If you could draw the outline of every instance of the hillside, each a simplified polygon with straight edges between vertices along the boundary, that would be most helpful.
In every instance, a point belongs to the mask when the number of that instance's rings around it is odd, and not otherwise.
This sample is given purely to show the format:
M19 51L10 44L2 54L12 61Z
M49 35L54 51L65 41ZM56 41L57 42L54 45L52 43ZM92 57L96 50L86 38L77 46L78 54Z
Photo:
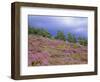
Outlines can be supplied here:
M86 64L87 62L87 46L83 46L78 44L79 43L73 43L67 42L60 40L52 39L36 35L29 34L28 37L28 66L43 66L47 65L45 66L50 65L63 65L78 64Z

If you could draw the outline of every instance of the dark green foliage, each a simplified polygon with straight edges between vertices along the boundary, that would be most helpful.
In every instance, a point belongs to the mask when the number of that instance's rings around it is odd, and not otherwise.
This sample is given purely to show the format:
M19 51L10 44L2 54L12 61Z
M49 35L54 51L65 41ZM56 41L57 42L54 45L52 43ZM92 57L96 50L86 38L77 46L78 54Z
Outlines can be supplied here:
M82 45L87 46L87 39L79 37L78 40L79 44Z
M31 34L38 34L39 32L39 30L35 28L29 27L28 29L28 33Z
M45 37L51 38L51 35L47 30L38 28L30 27L28 29L28 33L31 34L39 35Z
M67 34L67 39L69 42L76 43L76 39L75 36L70 33Z
M39 31L38 35L42 35L40 36L51 38L51 35L47 30L43 29L39 29Z
M69 42L74 43L78 42L81 45L87 46L87 39L80 37L76 40L76 37L73 34L70 33L67 34L67 36L64 35L64 33L62 31L58 31L56 36L54 37L46 30L41 28L36 28L36 27L28 27L28 32L29 34L39 35L39 36L47 37L47 38L51 38L51 39L59 39L59 40L62 40L65 41L68 40ZM66 38L67 37L67 38Z
M28 28L28 34L30 34L34 33L34 29L32 28Z
M63 32L59 31L58 30L56 37L55 35L55 39L58 39L66 41L66 37Z

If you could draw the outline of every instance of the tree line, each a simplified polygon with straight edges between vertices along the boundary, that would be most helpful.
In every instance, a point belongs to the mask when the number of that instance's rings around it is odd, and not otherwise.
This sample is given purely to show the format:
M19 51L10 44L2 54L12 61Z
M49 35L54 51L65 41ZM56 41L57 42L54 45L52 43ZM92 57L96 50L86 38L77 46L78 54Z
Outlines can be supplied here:
M87 46L87 39L82 37L80 37L76 39L75 35L71 34L72 33L67 33L66 37L62 31L58 31L56 35L57 36L52 36L48 31L42 28L38 28L30 27L28 29L28 33L31 34L39 35L44 37L57 39L65 41L67 40L69 42L73 43L77 43L77 42L81 45Z

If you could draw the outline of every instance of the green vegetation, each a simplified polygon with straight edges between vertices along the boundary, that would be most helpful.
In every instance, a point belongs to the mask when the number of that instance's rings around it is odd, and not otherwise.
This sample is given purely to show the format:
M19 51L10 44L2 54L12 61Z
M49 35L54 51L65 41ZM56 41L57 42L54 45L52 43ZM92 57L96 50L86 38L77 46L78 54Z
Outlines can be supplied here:
M67 40L69 42L73 43L77 43L77 42L81 45L87 46L87 39L80 37L77 39L76 39L75 35L74 35L70 33L66 34L68 35L66 37L62 31L58 31L56 35L57 36L52 36L47 30L40 28L32 27L28 27L28 33L31 34L37 35L45 37L52 39L57 39L65 41ZM74 45L75 48L78 48L76 47L78 46Z
M76 49L78 48L78 45L77 44L73 44L73 48Z
M78 40L79 44L82 45L87 46L87 39L79 37Z
M80 59L81 55L79 54L72 54L71 57L75 59Z
M70 33L67 34L67 39L69 42L76 43L76 39L75 36Z
M41 36L51 38L51 35L47 30L38 28L33 28L29 27L28 32L30 34L40 35Z
M58 30L56 37L55 35L55 39L58 39L66 41L66 37L63 32L59 31Z
M65 50L66 49L66 45L64 44L59 44L56 48L61 50Z
M37 65L41 63L41 61L34 61L31 63L33 67L34 66Z

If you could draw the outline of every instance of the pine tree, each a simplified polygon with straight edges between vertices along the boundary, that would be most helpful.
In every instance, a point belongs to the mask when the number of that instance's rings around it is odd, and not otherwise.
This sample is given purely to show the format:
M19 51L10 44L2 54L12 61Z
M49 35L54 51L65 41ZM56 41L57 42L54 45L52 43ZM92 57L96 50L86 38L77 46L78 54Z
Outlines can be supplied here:
M66 37L62 31L58 31L56 37L55 35L55 39L57 39L66 41Z
M69 42L76 43L76 39L75 36L70 33L67 34L67 39Z

